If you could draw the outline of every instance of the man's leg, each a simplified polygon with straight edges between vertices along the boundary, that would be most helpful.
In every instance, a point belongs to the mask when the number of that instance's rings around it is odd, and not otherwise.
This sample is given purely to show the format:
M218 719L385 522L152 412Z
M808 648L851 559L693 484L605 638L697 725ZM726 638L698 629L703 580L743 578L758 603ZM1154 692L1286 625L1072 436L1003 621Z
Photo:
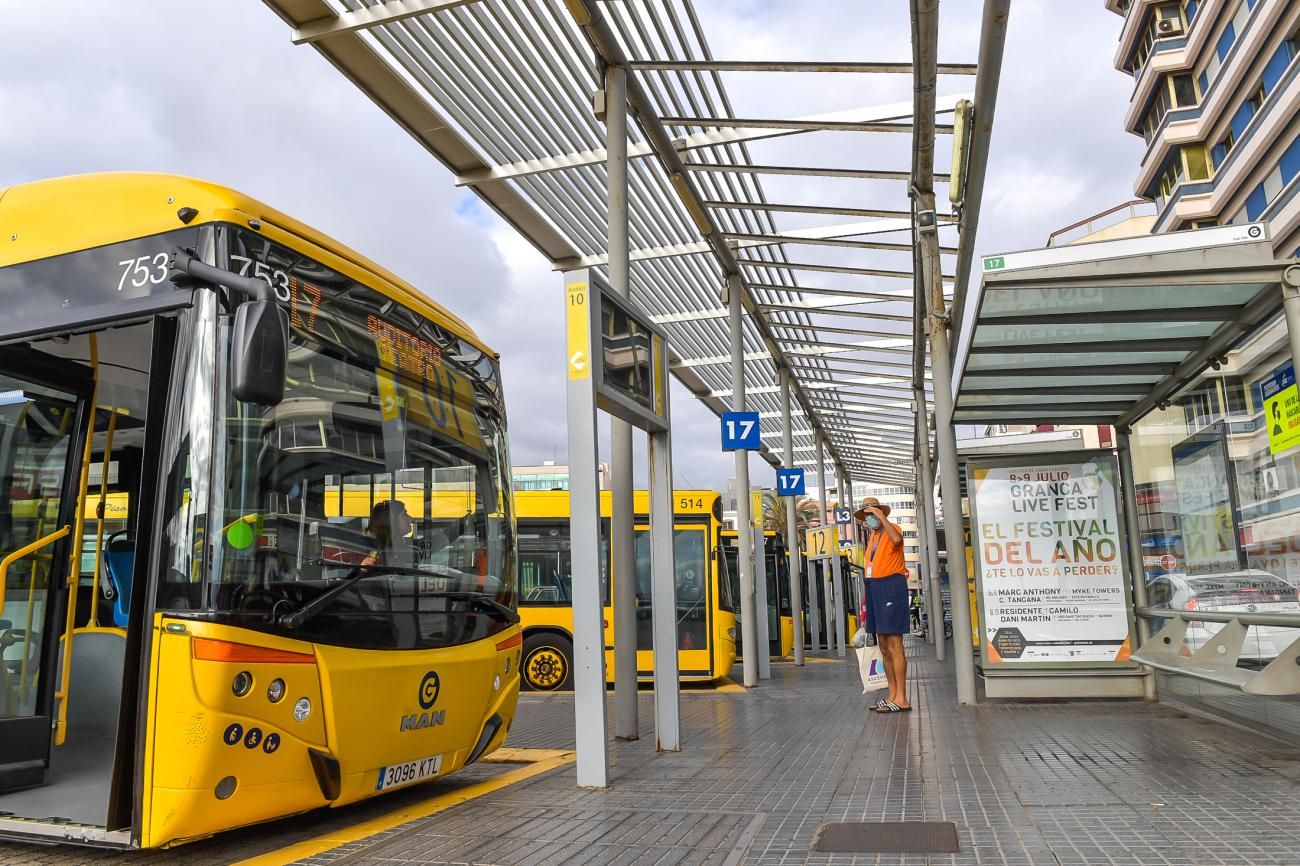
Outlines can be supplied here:
M890 634L879 636L889 688L889 700L901 707L909 706L906 694L906 663L902 635Z

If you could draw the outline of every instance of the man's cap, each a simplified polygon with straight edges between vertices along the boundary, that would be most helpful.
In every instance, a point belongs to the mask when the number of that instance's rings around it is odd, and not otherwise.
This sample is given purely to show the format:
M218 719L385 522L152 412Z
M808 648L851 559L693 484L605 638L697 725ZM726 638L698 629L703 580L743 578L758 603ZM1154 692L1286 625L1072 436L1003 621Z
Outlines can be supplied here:
M860 507L855 513L855 518L860 521L865 519L866 511L869 507L876 507L887 517L891 510L890 506L883 504L875 497L866 497L862 502Z

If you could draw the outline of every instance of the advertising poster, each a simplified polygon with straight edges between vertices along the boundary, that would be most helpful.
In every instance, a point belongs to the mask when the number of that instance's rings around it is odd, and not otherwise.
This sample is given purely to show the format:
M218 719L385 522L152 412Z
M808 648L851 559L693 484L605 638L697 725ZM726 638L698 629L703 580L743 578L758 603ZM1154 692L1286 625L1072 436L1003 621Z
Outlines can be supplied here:
M978 568L981 609L982 656L986 664L1008 666L1102 665L1127 662L1130 654L1131 610L1117 492L1118 471L1110 454L1075 454L1068 456L968 464L973 529L972 545Z
M1234 571L1244 567L1244 556L1240 546L1234 498L1235 480L1229 463L1225 430L1221 424L1213 424L1174 447L1172 453L1181 540L1186 571L1192 575L1211 574Z
M1293 365L1288 364L1261 382L1259 386L1264 402L1264 416L1267 423L1269 447L1270 453L1275 455L1300 445L1300 391L1298 391Z

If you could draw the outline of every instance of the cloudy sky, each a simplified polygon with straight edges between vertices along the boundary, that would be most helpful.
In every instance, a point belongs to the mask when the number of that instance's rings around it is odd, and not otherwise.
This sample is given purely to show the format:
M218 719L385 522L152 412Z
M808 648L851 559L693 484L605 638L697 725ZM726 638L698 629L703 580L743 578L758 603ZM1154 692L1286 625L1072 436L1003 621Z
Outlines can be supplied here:
M286 26L262 4L248 0L131 0L128 4L65 0L56 10L44 3L7 4L0 56L0 186L53 176L105 170L156 170L202 177L235 187L315 226L389 267L464 318L502 355L516 464L565 459L562 329L559 280L539 254L454 185L448 172L310 48L292 46ZM1141 141L1120 128L1132 81L1110 65L1120 22L1100 1L1017 0L1012 13L977 253L1041 246L1052 230L1131 198ZM907 0L818 0L816 17L794 0L696 0L697 10L717 59L909 60ZM779 76L738 74L725 80L738 116L798 116L910 99L910 80L900 76ZM677 386L673 400L676 486L724 489L735 468L733 457L719 452L717 419ZM909 155L880 135L820 134L777 140L754 158L765 163L797 151L803 163L907 169ZM979 4L974 0L945 0L941 7L940 61L971 62L977 57ZM881 193L840 181L831 189L783 186L774 178L764 181L771 200L835 199L871 207ZM944 79L939 94L973 89L972 79ZM772 484L772 470L754 458L754 483ZM939 165L947 165L947 139L940 139ZM825 223L790 218L782 226Z

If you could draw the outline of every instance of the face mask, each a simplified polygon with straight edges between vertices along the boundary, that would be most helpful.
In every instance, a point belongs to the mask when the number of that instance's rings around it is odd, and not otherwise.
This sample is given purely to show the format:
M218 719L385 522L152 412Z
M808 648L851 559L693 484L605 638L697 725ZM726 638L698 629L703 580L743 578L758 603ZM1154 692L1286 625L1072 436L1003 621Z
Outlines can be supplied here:
M873 530L878 529L880 525L880 520L873 515L869 515L865 518L865 522L868 527Z

